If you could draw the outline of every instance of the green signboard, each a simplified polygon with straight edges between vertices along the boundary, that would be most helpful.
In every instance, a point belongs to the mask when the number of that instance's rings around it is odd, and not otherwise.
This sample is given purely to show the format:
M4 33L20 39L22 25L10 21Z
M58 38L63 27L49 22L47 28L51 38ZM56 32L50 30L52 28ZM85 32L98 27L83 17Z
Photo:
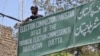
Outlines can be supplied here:
M18 51L18 56L40 56L54 52L55 52L66 49L66 48L68 45L69 40L72 35L70 35L74 32L72 31L74 27L73 28L74 24L73 25L74 19L73 21L74 17L74 9L72 9L58 13L45 17L38 19L35 20L28 23L24 25L19 28L19 36Z
M55 52L56 52L66 49L70 48L89 44L98 43L100 42L100 5L99 0L96 0L87 4L85 4L81 6L67 10L57 13L52 15L37 19L27 23L24 25L20 26L19 31L18 49L18 56L40 56Z
M96 0L98 1L94 1L85 5L78 7L76 13L77 11L76 15L78 16L76 16L75 31L75 36L74 34L75 38L75 42L74 40L76 46L80 46L90 44L96 43L100 42L100 0Z

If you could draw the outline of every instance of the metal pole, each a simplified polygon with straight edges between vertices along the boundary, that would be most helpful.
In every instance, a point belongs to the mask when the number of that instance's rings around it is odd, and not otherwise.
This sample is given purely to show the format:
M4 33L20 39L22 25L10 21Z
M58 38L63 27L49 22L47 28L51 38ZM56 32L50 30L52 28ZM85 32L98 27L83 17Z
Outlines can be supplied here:
M2 13L0 13L1 16L4 17L8 17L9 19L13 19L13 20L21 22L22 21L18 19L11 16L6 15Z

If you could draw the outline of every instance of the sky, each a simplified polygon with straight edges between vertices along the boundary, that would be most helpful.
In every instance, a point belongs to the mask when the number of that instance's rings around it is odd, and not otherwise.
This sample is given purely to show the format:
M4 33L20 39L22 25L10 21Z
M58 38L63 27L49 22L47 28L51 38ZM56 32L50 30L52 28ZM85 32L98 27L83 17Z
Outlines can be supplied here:
M0 0L0 13L4 13L3 14L11 16L21 20L23 19L21 19L20 18L21 14L20 16L20 10L18 9L22 9L18 6L22 6L20 4L22 3L20 1L22 0ZM22 18L24 19L30 16L31 15L30 8L33 4L33 0L23 0L24 2L24 11L23 9L24 12L23 13L24 17ZM0 24L7 26L13 27L17 22L18 21L15 21L6 17L3 18L3 16L2 18L0 14Z

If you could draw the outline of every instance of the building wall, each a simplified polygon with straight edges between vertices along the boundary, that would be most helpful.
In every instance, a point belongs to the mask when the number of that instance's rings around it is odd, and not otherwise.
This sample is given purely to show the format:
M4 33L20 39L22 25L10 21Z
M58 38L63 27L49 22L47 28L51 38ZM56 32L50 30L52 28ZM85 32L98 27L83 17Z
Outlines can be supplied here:
M0 26L0 56L17 56L17 41L13 39L12 34L12 30L13 32L12 28L1 25Z

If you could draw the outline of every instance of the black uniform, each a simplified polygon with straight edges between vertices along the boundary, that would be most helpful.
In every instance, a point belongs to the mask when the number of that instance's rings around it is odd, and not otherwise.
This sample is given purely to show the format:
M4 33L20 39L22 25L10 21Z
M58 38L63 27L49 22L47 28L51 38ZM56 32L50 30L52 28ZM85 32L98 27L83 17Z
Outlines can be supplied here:
M42 15L39 15L35 16L31 16L24 21L27 22L38 18L43 17Z

